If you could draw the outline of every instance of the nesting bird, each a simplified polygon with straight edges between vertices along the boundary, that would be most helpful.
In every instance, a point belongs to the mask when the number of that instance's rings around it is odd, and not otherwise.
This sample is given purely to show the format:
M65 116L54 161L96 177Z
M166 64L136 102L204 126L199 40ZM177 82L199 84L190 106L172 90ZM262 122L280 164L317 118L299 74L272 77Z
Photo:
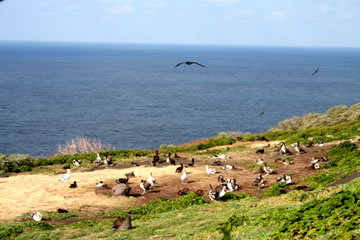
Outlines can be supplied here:
M316 169L320 169L321 168L320 164L316 163L312 163L311 168Z
M234 165L227 165L223 167L220 167L224 170L230 170L235 169Z
M195 162L194 158L192 158L191 163L189 163L188 162L187 167L193 167Z
M258 189L263 188L265 186L265 182L263 178L263 175L260 173L256 178L254 181L254 185L258 187Z
M154 179L151 172L150 175L148 177L147 182L152 186L154 186L154 184L158 184L157 183L156 179Z
M142 195L144 195L146 192L147 191L151 189L152 185L147 182L148 181L142 180L141 179L140 187L143 191Z
M73 159L73 161L72 161L75 166L80 166L81 162L80 160Z
M291 176L286 174L286 175L281 176L276 180L282 183L293 184L292 178Z
M166 161L168 164L175 165L176 165L176 161L175 160L171 158L171 153L169 153L168 152Z
M69 169L67 169L67 173L60 179L59 180L59 181L66 182L70 177L71 170Z
M223 175L219 175L218 178L218 182L222 182L221 183L225 182L224 176Z
M231 159L231 157L227 155L223 154L218 155L216 154L210 157L213 158L219 158L223 160L227 159Z
M107 185L103 183L103 181L98 182L100 183L96 183L96 187L98 187L98 188L106 186Z
M264 164L264 160L262 158L258 158L256 161L256 164L259 165L263 165Z
M307 152L303 149L301 147L298 141L295 145L295 152L296 150L297 154L305 153Z
M279 149L280 154L284 154L291 155L292 154L286 147L286 146L284 142L281 142L281 146L280 151Z
M263 170L265 173L269 175L273 173L274 172L272 168L267 165L267 163L264 163Z
M56 210L58 211L56 212L61 213L68 213L69 211L65 209L60 208Z
M316 157L312 157L310 161L311 164L314 164L319 162L321 160Z
M217 173L217 170L214 168L209 168L207 164L206 167L206 173L209 174L213 174Z
M121 217L119 217L115 220L113 224L113 228L118 231L121 230L125 230L130 229L132 228L131 219L131 217L134 215L131 213L129 211L125 218Z
M222 164L222 162L220 161L215 161L211 164L214 166L221 166Z
M33 220L38 222L42 220L43 217L41 213L39 212L35 212L37 213L32 213L32 218Z
M129 180L129 178L120 178L115 181L115 182L119 184L124 183L122 184L127 184Z
M77 184L75 180L72 184L70 184L69 188L77 188Z

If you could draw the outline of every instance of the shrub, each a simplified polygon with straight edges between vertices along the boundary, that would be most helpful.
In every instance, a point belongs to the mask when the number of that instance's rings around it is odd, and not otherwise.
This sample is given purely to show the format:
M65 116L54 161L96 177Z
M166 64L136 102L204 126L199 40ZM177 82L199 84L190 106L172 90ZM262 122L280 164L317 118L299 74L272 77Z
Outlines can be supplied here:
M93 138L77 136L76 138L69 141L64 145L58 145L58 154L62 154L63 155L65 154L72 155L80 153L84 153L99 152L109 149L111 149L111 145L103 145L99 139Z
M237 131L232 131L234 132L220 132L218 133L218 137L224 136L235 140L242 140L243 136L251 134L249 132L245 133Z
M336 106L332 107L328 110L326 114L314 113L309 113L302 117L293 116L291 120L285 120L278 123L278 130L303 130L311 127L320 126L330 126L338 124L343 122L356 121L360 121L360 104L358 103L348 108L344 105Z
M303 205L297 210L292 212L278 230L272 234L272 239L314 239L318 238L322 235L328 235L328 239L342 239L346 240L355 239L360 239L359 229L360 219L360 189L354 192L347 190L343 190L337 193L333 194L329 197L321 200L314 200Z
M282 194L281 190L282 190L289 187L289 185L285 183L277 183L272 185L266 190L262 192L268 197L277 196L278 196Z
M247 224L251 221L250 220L248 217L244 216L240 216L232 215L231 217L226 220L228 221L223 222L218 225L217 230L218 230L223 233L224 237L222 238L225 240L230 240L231 238L231 232L233 231L239 226Z

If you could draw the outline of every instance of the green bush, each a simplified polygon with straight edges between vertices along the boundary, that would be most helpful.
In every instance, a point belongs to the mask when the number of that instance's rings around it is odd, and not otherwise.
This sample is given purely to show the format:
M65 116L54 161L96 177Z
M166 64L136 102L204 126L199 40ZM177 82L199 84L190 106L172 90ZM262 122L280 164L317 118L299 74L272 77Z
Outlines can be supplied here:
M320 237L327 237L324 239L342 239L346 240L355 239L360 239L359 229L360 227L360 189L354 192L347 190L343 190L337 193L333 194L329 197L321 200L314 200L303 205L297 210L292 212L286 219L286 220L276 232L272 234L272 239L315 239Z
M328 110L326 114L314 113L309 113L302 117L293 116L291 120L285 120L278 123L278 130L303 130L311 127L320 126L330 126L338 124L344 122L356 121L360 122L360 104L358 103L348 108L344 105L336 106L332 107Z
M222 238L225 240L230 240L231 238L231 232L233 231L239 226L248 224L250 221L250 219L248 217L244 216L240 216L232 215L227 221L223 222L218 225L217 230L223 233L224 237Z
M264 195L268 197L278 196L282 194L281 191L281 190L285 189L289 187L289 185L285 183L275 183L277 184L272 184L267 190L263 191Z

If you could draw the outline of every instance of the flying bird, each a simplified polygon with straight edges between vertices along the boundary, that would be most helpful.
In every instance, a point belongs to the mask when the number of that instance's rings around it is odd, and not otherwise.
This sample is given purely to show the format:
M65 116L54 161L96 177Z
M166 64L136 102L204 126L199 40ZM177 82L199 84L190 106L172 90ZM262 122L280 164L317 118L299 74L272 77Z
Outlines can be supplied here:
M196 62L190 61L185 61L187 62L182 62L177 64L175 67L175 68L181 65L181 64L192 65L192 64L196 64L202 67L207 67L203 65Z
M317 72L321 69L319 68L318 68L313 72L312 76L313 76L317 73L319 73Z
M265 112L261 112L259 115L259 116L264 115Z

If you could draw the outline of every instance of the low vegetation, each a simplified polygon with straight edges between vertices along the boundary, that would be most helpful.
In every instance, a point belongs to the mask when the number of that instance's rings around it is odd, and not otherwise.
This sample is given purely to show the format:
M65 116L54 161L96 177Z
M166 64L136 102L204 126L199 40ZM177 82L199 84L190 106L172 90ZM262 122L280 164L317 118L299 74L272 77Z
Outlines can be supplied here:
M313 127L320 126L330 126L345 122L356 121L360 121L360 104L358 103L348 108L346 105L334 106L329 109L326 114L314 113L310 113L302 117L298 117L296 116L292 117L292 119L279 122L278 125L277 130L302 130Z
M79 136L69 141L65 144L63 145L59 144L58 149L58 153L56 154L63 155L71 155L85 153L99 152L112 149L111 148L111 146L102 144L100 140L93 138Z
M297 141L303 144L312 142L342 140L339 144L318 151L327 151L328 162L322 162L322 168L312 175L300 180L296 180L297 184L310 186L313 191L294 190L292 185L276 183L258 192L263 197L259 199L244 193L228 193L218 202L210 203L206 197L207 192L203 197L190 193L172 200L166 197L151 201L144 205L125 208L116 207L112 210L85 214L72 209L70 213L42 212L46 220L41 222L28 221L30 212L13 220L3 220L0 230L0 239L189 239L356 239L360 239L360 182L359 178L348 183L330 187L325 186L360 170L360 153L358 145L348 140L360 134L360 123L350 111L357 107L348 108L340 107L331 108L326 114L333 122L326 120L325 125L296 129L274 129L263 134L220 133L218 137L209 139L199 144L185 146L161 145L162 154L180 152L192 153L192 155L208 155L250 151L254 154L254 149L246 147L243 141L268 140L285 140L288 145ZM70 164L73 159L81 160L86 164L92 163L96 158L96 153L61 154L50 158L36 158L26 155L0 155L0 172L4 173L36 170L40 166ZM150 160L154 154L154 150L101 150L100 156L112 155L114 160L124 162L132 160ZM114 231L111 226L117 216L125 216L129 211L134 214L132 221L135 228L123 231ZM242 167L255 171L261 167L246 160ZM268 164L272 168L278 168L276 164ZM210 148L227 144L228 147ZM238 145L229 146L239 140ZM346 122L338 123L343 118Z

